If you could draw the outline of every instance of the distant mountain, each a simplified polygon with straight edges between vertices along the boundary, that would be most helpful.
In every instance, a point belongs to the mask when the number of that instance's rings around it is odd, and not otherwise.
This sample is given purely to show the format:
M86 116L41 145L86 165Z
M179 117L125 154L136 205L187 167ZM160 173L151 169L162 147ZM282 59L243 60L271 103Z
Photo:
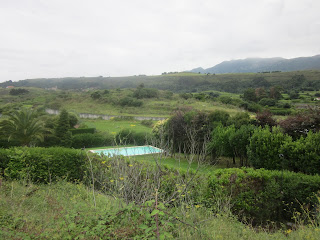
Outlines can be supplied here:
M225 61L210 68L204 69L200 67L191 70L191 72L199 73L235 73L258 72L281 71L294 71L303 70L320 69L320 54L312 57L302 57L290 59L280 58L281 57L273 58L250 58L238 60Z

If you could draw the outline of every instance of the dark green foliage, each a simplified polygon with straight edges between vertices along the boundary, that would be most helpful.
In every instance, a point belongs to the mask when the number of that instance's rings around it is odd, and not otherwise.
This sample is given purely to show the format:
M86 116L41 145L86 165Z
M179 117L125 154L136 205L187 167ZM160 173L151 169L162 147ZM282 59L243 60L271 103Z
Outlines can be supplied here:
M137 88L133 94L133 98L134 97L138 99L149 98L157 98L159 94L159 91L157 89L151 88L147 88L141 87L143 88L139 87L141 88Z
M60 178L64 178L71 181L82 180L85 175L85 167L86 155L84 151L77 150L58 147L46 148L42 148L38 147L34 148L13 148L0 150L0 157L1 167L5 177L11 179L24 179L24 178L33 182L44 183L48 183L56 180Z
M273 108L269 110L271 111L270 112L275 115L280 115L284 116L289 115L293 112L292 111L291 109L285 109Z
M139 107L143 105L143 101L130 97L125 97L121 99L120 99L118 103L121 106Z
M71 146L71 132L69 131L70 127L69 116L68 112L64 109L60 112L56 128L55 129L55 136L59 139L61 147L62 146L67 147Z
M231 169L223 169L215 171L209 180L208 185L208 189L206 201L208 206L214 207L215 201L213 196L219 191L223 192L227 195L231 197L231 210L242 219L250 220L253 224L267 223L269 221L292 221L293 214L299 213L302 214L308 207L307 211L314 212L317 202L316 194L320 189L320 176L312 176L285 171L270 171L262 169L255 170L250 168L246 168L238 169L235 168Z
M298 99L299 97L299 92L294 90L290 91L289 95L290 99Z
M70 129L70 133L71 131L72 135L83 134L88 133L93 134L97 131L96 130L95 128L79 128L77 129Z
M13 88L15 89L11 89L9 92L10 95L20 95L29 93L30 92L26 89L21 88L17 89Z
M220 102L224 104L233 104L233 99L231 97L225 96L220 96L219 99Z
M255 130L250 140L250 143L248 147L248 157L251 164L256 168L276 169L279 170L284 169L283 160L278 156L281 152L281 148L285 142L290 141L291 137L282 133L279 127L273 127L271 130L267 125L264 129L260 127Z
M92 99L96 100L101 98L102 96L100 92L99 91L95 91L97 92L94 92L90 95Z
M276 101L274 99L270 98L262 98L259 102L260 105L265 106L274 106L276 105Z
M86 148L97 147L108 146L112 145L114 140L112 135L108 134L103 134L105 135L99 134L87 133L83 133L81 134L77 134L73 136L72 137L72 147L75 148Z
M248 165L247 160L247 146L249 145L251 136L255 128L253 125L243 125L239 128L237 128L233 125L226 127L220 126L215 127L212 133L211 141L208 145L208 152L214 157L224 156L233 158L233 164L236 164L235 157L238 157L240 160L240 166Z
M16 142L20 142L20 145L25 146L35 145L37 143L43 141L45 131L44 124L37 116L37 112L31 109L23 108L24 109L14 111L8 114L8 118L0 121L0 132L1 136L6 137L8 141L13 140Z
M243 94L243 99L250 102L256 102L257 100L256 94L254 89L253 88L249 88L245 90Z
M236 113L234 116L229 119L229 125L230 125L234 124L236 128L240 128L243 125L248 125L252 123L252 119L251 119L249 114L246 112L239 112L241 113Z
M193 97L194 96L190 93L183 93L179 94L180 97L187 100L188 99Z
M74 115L74 114L70 114L68 115L70 128L73 128L78 122L78 120L77 116Z
M280 150L281 154L283 154L283 164L285 168L291 171L307 173L308 174L320 174L320 132L315 133L309 132L306 137L301 137L295 141L286 141L283 145Z
M208 115L209 121L212 124L216 123L220 123L225 126L226 126L229 120L230 116L228 112L221 110L217 110L213 112L212 112Z
M136 132L129 129L123 129L117 133L115 137L116 144L123 145L131 144L138 145L144 145L148 143L148 141L151 137L151 135L143 132Z

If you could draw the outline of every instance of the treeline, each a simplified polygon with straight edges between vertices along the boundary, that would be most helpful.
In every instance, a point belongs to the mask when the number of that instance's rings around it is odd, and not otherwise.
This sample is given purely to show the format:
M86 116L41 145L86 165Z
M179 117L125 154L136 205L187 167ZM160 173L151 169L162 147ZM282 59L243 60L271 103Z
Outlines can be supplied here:
M232 117L227 113L223 111L217 111L210 113L195 111L188 109L183 109L179 110L170 118L157 124L154 128L154 134L166 142L170 142L171 149L171 153L184 152L195 154L204 153L209 156L207 162L214 165L221 156L228 157L234 160L232 162L235 167L238 160L237 166L252 166L256 168L262 168L274 170L287 170L312 174L320 174L320 109L311 109L277 122L273 118L271 112L264 112L258 113L256 119L252 119L247 113L238 113Z

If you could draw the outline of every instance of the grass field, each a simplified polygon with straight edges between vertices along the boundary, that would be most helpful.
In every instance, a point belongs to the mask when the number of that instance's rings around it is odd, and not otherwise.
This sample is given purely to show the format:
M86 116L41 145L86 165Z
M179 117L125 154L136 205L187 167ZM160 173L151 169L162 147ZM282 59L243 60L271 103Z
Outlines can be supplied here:
M84 119L81 121L87 125L87 126L91 128L95 128L99 131L103 132L118 133L120 130L125 129L129 129L138 132L144 132L151 133L153 128L145 126L140 123L142 122L137 120L127 121L123 120L123 121L103 120L98 120L100 119L94 120L88 120Z

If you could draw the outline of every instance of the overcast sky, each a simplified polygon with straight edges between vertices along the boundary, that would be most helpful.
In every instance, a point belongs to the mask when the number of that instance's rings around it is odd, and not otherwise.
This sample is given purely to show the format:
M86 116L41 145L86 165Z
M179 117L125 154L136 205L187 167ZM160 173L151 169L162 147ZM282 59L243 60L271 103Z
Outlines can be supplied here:
M320 0L314 0L120 0L0 0L0 81L47 77L88 76L123 76L143 74L156 75L166 71L181 71L199 67L211 67L225 60L240 59L251 57L281 57L290 58L320 54Z

